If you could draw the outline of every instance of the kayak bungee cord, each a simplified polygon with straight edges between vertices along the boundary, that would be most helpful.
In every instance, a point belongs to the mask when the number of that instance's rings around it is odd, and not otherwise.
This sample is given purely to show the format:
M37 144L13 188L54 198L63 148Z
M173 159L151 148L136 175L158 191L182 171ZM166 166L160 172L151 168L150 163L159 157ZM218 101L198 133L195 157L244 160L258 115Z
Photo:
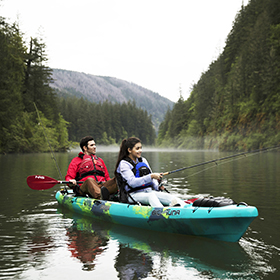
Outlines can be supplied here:
M41 124L43 128L43 132L46 139L48 143L53 160L54 158L55 164L55 165L60 176L60 179L63 180L63 177L60 169L55 156L51 147L51 145L48 138L43 124L40 117L39 112L35 103L34 101L34 104L38 117L40 123L38 124Z
M197 172L197 173L187 176L189 177L195 175L209 169L214 167L218 165L218 162L240 156L244 156L246 157L255 155L261 152L266 152L269 150L271 150L276 149L280 147L280 145L275 146L251 151L243 152L241 153L228 156L217 159L212 160L201 163L196 164L191 166L185 167L175 170L163 173L161 174L164 176L181 171L208 164L213 163L215 163L215 165ZM221 164L223 164L236 160L242 159L242 157L239 158L230 160L223 163Z

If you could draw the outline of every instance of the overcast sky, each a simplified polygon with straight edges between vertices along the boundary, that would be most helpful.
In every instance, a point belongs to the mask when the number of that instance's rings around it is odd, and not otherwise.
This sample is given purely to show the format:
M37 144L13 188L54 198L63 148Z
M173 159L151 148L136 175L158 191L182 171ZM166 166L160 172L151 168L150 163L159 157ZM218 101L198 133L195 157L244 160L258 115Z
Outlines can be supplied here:
M183 97L187 99L192 85L198 81L202 72L206 71L209 65L223 50L227 36L231 30L236 15L241 8L242 2L246 6L250 0L168 0L81 0L77 1L69 0L0 0L1 15L10 23L18 21L27 42L31 36L37 36L41 33L47 47L48 67L77 71L95 75L116 77L139 85L155 92L176 102L179 97L179 88L181 87Z

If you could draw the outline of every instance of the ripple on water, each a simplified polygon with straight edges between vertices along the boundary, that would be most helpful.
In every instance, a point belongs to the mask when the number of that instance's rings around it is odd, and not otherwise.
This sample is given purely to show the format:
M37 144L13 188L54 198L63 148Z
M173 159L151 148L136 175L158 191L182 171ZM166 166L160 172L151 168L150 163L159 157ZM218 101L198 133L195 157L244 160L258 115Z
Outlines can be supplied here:
M57 203L55 202L40 203L37 207L31 210L23 210L16 214L19 216L13 217L8 217L5 215L0 215L0 279L14 279L30 267L45 268L44 256L67 243L67 239L65 236L65 224L71 224L71 219L61 219L61 214L57 214Z

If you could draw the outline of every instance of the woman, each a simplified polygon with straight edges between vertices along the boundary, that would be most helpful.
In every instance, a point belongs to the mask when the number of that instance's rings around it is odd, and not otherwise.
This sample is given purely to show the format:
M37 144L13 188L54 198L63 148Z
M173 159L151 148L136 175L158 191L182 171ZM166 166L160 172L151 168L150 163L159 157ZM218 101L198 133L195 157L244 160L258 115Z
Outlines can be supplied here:
M172 206L185 206L185 202L167 193L159 191L164 189L163 185L160 188L158 182L163 176L159 173L152 173L149 165L146 159L141 157L142 149L141 141L135 137L131 137L122 141L115 170L115 174L119 184L123 182L125 190L128 194L128 202L132 203L136 201L141 203L150 205L154 207Z

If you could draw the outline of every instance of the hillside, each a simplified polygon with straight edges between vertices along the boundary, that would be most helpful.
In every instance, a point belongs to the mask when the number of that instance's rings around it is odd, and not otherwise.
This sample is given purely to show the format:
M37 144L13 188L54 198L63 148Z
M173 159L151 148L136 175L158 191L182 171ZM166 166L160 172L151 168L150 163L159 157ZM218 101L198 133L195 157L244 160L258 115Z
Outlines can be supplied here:
M232 29L228 35L225 48L217 60L210 64L208 69L194 86L191 94L188 100L179 100L174 106L172 111L168 113L160 127L158 135L158 144L168 146L173 145L183 148L217 148L221 150L247 150L278 145L280 141L280 57L280 0L251 0L247 6L242 8L236 16Z
M113 103L125 103L130 100L134 100L137 106L147 111L152 116L152 120L157 131L160 124L163 120L166 112L168 108L172 109L173 105L173 102L149 90L135 84L126 81L111 77L106 77L98 76L72 71L57 69L53 69L52 77L54 81L51 85L51 87L55 88L60 96L71 96L82 97L92 102L98 103L102 103L107 100Z

